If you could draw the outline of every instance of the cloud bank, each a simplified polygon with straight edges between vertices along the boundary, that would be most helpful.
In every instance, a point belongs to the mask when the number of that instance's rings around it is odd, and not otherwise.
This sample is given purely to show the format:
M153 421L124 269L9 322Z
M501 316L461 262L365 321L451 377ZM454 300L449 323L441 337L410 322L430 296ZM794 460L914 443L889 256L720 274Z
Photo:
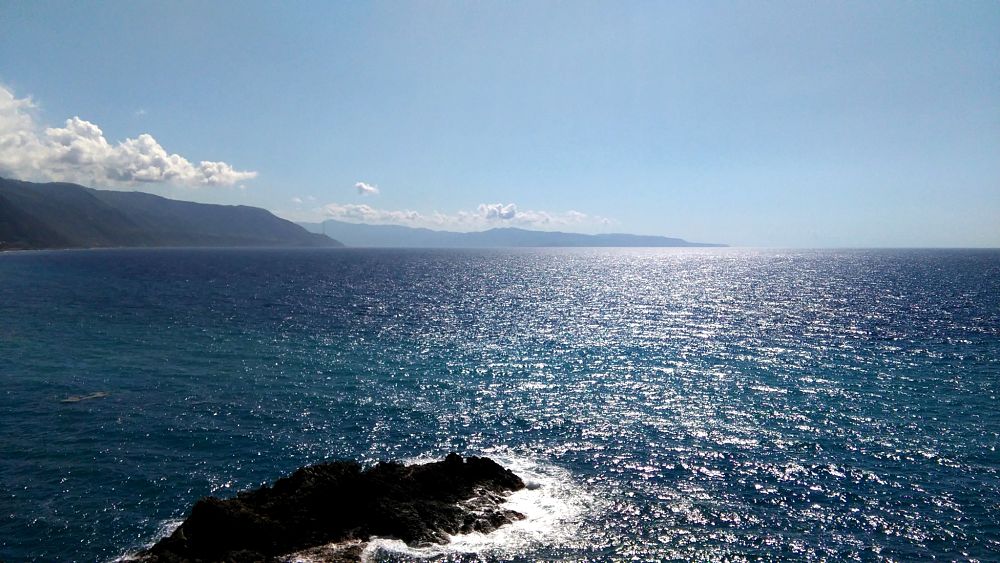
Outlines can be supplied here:
M410 210L396 210L382 209L363 204L349 204L331 203L320 208L323 218L355 223L390 224L437 229L465 231L507 226L513 226L545 230L552 230L570 226L598 228L610 225L612 221L606 218L573 210L562 212L554 212L530 210L521 210L514 204L488 203L480 204L474 211L459 211L455 213L442 213L437 211L426 213Z
M168 153L150 134L144 134L113 144L106 139L102 130L95 124L77 117L66 119L64 127L42 128L34 117L35 103L30 98L19 98L0 84L0 176L31 180L70 181L100 187L115 187L154 183L168 183L190 186L227 186L256 177L257 172L237 170L225 162L201 161L196 165L178 154Z

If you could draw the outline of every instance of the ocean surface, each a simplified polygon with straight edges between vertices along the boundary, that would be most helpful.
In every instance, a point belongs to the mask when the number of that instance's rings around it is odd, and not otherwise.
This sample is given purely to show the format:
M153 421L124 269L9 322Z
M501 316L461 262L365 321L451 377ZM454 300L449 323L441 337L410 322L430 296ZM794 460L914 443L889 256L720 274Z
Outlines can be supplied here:
M111 561L147 546L177 525L195 500L205 495L230 496L314 462L337 458L414 460L439 458L451 451L495 457L533 484L510 500L530 517L493 535L456 537L447 547L414 550L388 540L374 543L371 559L526 560L1000 560L1000 250L762 251L731 249L419 250L165 250L13 252L0 255L0 560ZM108 394L65 404L62 399L100 392Z

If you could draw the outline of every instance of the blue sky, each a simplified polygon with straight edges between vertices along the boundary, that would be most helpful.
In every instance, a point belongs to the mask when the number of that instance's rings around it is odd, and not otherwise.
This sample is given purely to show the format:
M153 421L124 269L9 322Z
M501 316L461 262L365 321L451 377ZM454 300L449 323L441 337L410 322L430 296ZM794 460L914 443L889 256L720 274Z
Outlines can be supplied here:
M115 189L139 189L182 199L263 206L289 219L343 218L469 230L505 225L587 232L631 232L752 246L1000 246L1000 4L993 2L389 2L383 3L1 2L0 22L0 173L31 179L67 179Z

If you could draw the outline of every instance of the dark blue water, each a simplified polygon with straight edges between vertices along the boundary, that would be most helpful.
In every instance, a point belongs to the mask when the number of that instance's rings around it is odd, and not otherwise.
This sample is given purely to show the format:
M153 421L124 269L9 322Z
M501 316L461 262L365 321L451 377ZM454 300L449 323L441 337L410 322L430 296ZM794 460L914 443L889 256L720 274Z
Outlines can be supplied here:
M494 538L459 538L443 556L495 559L892 559L1000 559L1000 251L857 251L613 250L560 251L196 250L42 252L0 255L0 560L110 560L150 544L203 495L231 495L312 462L333 458L408 459L455 452L493 454L535 478L540 488L518 501L532 516L526 524ZM60 399L99 391L109 396L65 405ZM385 548L373 554L381 559L415 556Z

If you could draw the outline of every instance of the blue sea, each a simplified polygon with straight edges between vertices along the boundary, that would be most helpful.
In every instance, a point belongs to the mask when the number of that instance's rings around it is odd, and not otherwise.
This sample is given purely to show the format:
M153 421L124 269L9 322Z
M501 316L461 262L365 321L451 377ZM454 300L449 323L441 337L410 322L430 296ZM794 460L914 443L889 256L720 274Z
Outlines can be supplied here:
M332 250L160 250L25 251L0 255L0 558L4 561L110 561L125 557L170 532L202 495L231 496L323 459L430 461L451 452L490 456L513 468L532 485L509 501L529 518L490 535L456 536L448 546L415 549L387 540L375 541L367 553L374 560L829 560L1000 560L1000 250L761 251L740 249ZM108 394L68 403L64 398Z

